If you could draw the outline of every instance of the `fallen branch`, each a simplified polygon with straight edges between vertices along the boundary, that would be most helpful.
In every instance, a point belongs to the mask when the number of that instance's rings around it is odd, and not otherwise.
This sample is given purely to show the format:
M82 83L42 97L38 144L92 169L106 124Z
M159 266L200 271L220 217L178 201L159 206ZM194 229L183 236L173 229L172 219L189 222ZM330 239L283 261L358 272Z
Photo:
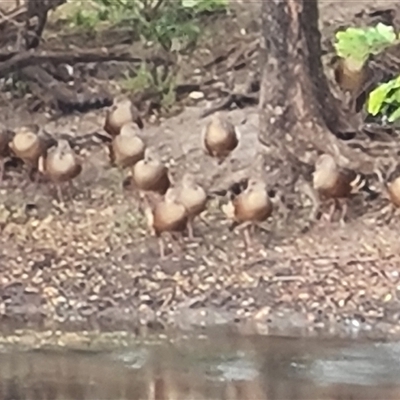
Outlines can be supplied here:
M24 80L26 80L32 92L43 104L51 107L59 113L67 114L76 111L84 112L85 110L101 108L112 104L112 96L107 92L99 90L95 91L87 90L78 84L71 86L63 82L57 80L44 69L39 66L30 66L23 68L20 72Z
M139 57L131 54L127 50L118 52L114 50L109 52L103 49L96 49L98 50L84 51L55 52L31 50L16 54L14 53L10 53L11 57L0 64L0 77L2 77L13 71L27 67L46 63L50 63L54 65L65 63L72 65L78 63L100 62L113 61L126 61L139 63L144 62L159 64L164 63L170 63L170 61L162 57L158 56ZM7 58L7 54L3 53L0 58Z
M205 110L200 114L200 118L204 118L218 111L226 110L230 109L232 105L236 105L239 108L243 108L247 105L257 105L259 101L259 94L257 93L252 94L248 94L232 92L224 99L216 104Z
M218 111L224 110L228 110L232 105L236 105L237 107L242 108L248 105L254 105L258 104L259 100L259 80L255 73L250 73L243 87L238 91L222 90L226 96L223 100L212 106L206 109L200 114L200 118L204 118Z

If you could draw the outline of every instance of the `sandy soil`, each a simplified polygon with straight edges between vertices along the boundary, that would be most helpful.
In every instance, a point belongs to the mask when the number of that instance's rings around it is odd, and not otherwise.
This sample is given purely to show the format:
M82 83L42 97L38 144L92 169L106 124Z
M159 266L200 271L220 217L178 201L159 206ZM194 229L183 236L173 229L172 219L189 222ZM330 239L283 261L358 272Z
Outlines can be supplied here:
M7 170L5 183L0 190L0 314L7 327L45 327L61 326L66 329L133 329L142 324L153 328L171 326L185 328L234 322L241 330L265 333L278 332L349 334L364 332L369 335L398 334L400 276L396 220L387 225L380 210L386 201L381 197L367 207L359 198L351 202L349 221L345 227L321 221L306 231L306 218L310 211L310 204L298 195L285 196L289 214L287 222L283 220L283 210L278 208L262 232L257 235L253 251L245 252L241 235L230 231L216 201L211 203L204 220L197 222L195 229L199 239L194 242L186 241L184 253L162 261L158 257L156 240L147 234L145 222L129 192L122 193L120 173L109 167L107 156L102 146L96 145L85 153L86 160L83 174L77 179L72 200L64 207L55 201L53 187L44 183L35 192L32 185L25 182L23 172L12 168ZM199 145L200 131L206 121L198 118L202 108L188 107L182 113L155 125L148 122L145 128L146 141L161 154L177 180L186 169L196 173L207 187L220 185L230 180L228 164L217 168L202 152ZM4 121L12 128L23 121L44 124L46 130L55 135L66 133L83 136L101 129L104 117L102 111L50 120L45 114L31 114L11 108L2 108ZM257 149L258 114L256 108L229 111L229 118L239 126L244 138L232 158L232 168L239 171L248 164ZM328 33L375 2L341 2L321 1L322 28ZM246 15L243 25L252 20Z

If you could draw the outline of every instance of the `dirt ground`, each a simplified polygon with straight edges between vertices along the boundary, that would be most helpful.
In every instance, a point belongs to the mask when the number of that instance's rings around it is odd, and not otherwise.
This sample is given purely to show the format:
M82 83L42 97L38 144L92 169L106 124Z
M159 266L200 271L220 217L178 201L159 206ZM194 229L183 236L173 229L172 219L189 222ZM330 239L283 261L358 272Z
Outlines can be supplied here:
M44 182L36 191L13 166L7 169L5 181L0 189L0 313L4 329L19 327L51 328L55 326L74 330L99 328L109 330L134 329L141 325L152 328L171 327L187 328L228 323L233 323L244 332L273 333L321 333L346 335L364 332L368 335L398 335L400 275L398 269L400 258L396 218L389 225L380 211L385 204L384 198L377 199L367 209L356 199L350 203L349 221L345 227L320 221L306 231L306 221L311 205L298 195L286 197L289 214L286 222L279 206L263 232L258 232L252 252L245 251L241 234L230 231L216 200L212 201L203 221L197 221L195 228L198 239L193 242L186 240L184 253L159 260L156 238L149 237L145 222L129 192L122 193L120 172L110 167L104 147L95 144L85 154L84 172L76 181L71 201L64 206L55 201L54 188ZM198 117L206 104L202 102L198 106L186 107L183 112L158 124L146 123L144 134L149 145L161 154L176 180L187 170L196 174L206 187L217 186L230 180L228 164L219 167L203 154L199 144L201 128L207 121ZM61 133L83 136L101 130L105 110L52 119L44 113L29 114L19 103L18 110L11 101L9 107L2 105L3 121L11 128L22 123L39 123L56 136ZM239 128L244 138L232 157L232 170L239 170L249 164L257 149L258 114L256 106L229 111L228 116ZM373 5L374 1L356 2L320 1L323 31L328 35L355 14ZM237 23L236 29L252 25L248 31L254 34L254 20L246 13ZM384 7L395 6L395 2L385 2Z

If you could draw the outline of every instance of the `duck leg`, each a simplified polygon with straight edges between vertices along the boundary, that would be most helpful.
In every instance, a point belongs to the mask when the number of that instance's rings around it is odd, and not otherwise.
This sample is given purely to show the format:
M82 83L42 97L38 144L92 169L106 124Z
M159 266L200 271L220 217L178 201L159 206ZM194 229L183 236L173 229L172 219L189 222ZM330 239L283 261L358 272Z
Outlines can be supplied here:
M193 222L193 218L189 218L187 224L188 236L189 240L193 240L195 239L194 235Z
M250 230L253 224L249 221L248 221L246 222L245 222L241 225L237 227L238 230L242 230L243 234L243 239L246 251L247 250L252 247L252 239Z
M57 197L60 204L65 204L64 198L63 196L62 189L60 184L56 183L55 185L56 189Z
M346 223L345 220L345 216L346 218L348 208L347 201L345 200L341 202L340 201L341 210L339 222L342 227L344 227Z
M69 200L71 200L72 201L77 194L77 190L73 182L72 181L68 181L68 194Z
M312 206L312 208L309 215L309 219L312 223L313 222L317 220L321 204L321 201L317 193L313 188L308 182L304 181L299 184L299 191L300 191L311 200Z
M169 236L171 240L171 243L173 254L179 254L183 252L182 243L182 236L179 234L177 232L175 236L173 233L169 233Z
M165 246L163 238L160 236L158 239L158 243L160 259L164 259L166 258L165 253Z
M252 246L252 240L250 232L250 226L246 226L243 230L244 242L246 250L249 250Z
M0 183L2 183L4 178L5 167L5 163L4 159L0 159Z
M334 214L338 207L338 203L336 199L333 199L333 201L329 211L328 218L329 222L333 222L333 220Z
M126 194L125 192L125 188L124 185L127 178L125 178L124 170L123 169L119 169L119 171L121 178L121 183L120 188L121 194L124 198Z

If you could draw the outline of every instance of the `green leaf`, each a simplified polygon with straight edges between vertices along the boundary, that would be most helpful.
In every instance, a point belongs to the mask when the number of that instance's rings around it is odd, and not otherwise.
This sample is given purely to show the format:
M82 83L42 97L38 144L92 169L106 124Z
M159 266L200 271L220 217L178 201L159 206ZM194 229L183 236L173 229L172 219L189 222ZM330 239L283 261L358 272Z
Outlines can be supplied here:
M378 23L375 27L363 28L356 28L350 27L344 31L338 32L335 34L336 41L334 45L336 51L338 55L344 58L351 58L362 61L366 60L370 54L376 54L380 52L388 46L396 42L397 38L393 27Z
M382 107L384 104L390 90L392 90L392 82L388 82L383 84L379 86L370 93L368 99L368 104L367 109L369 114L375 116L381 111Z
M400 106L389 116L388 121L392 123L393 122L400 118Z
M389 118L389 121L392 122L396 119L398 119L397 110L400 104L400 75L390 81L380 85L370 93L368 100L368 113L374 116L380 113L386 115L388 109L393 109L394 106L396 110Z
M182 0L182 3L181 3L184 8L195 8L197 6L198 2L198 0Z
M366 34L368 45L372 54L377 54L396 41L396 35L394 31L393 27L389 26L379 23L376 27L372 27L367 30Z
M396 88L392 88L388 94L386 100L385 98L385 103L390 104L390 105L398 103L400 104L400 91L398 87Z
M382 38L382 40L384 40L388 43L393 43L396 39L396 34L394 30L393 26L388 26L382 23L378 23L376 27L375 26L376 31Z
M334 45L337 53L340 57L347 58L351 57L360 61L365 61L368 56L368 45L364 30L357 28L349 28L345 31L337 32L336 35L336 41Z
M383 84L387 88L387 92L386 96L385 103L391 104L396 102L400 102L400 76L396 77L398 78L393 79L390 81Z

